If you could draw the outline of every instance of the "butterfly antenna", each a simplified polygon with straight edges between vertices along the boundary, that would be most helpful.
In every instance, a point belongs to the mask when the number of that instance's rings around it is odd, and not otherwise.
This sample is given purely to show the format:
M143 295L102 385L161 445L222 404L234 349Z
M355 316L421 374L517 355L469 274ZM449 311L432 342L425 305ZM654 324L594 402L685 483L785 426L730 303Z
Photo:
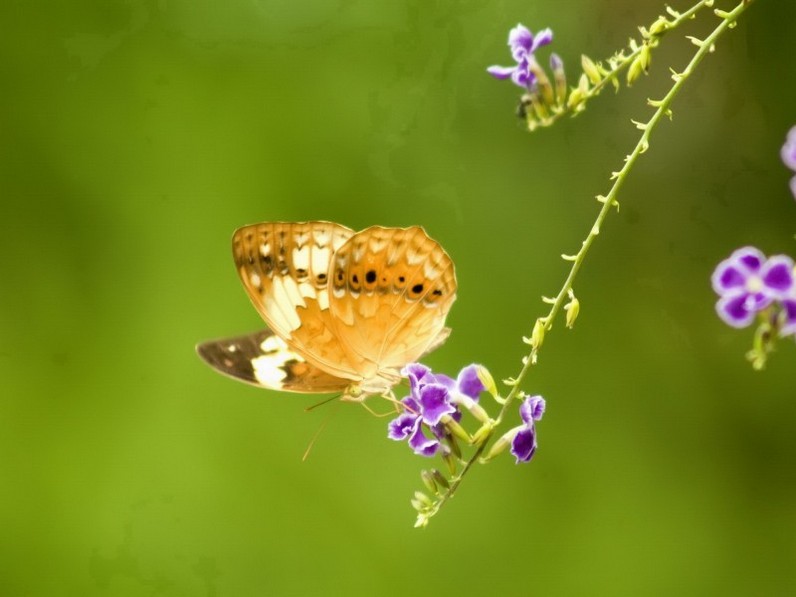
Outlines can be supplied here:
M309 443L302 457L302 462L305 462L308 458L317 440L322 432L326 427L332 417L338 410L334 409L329 411L326 417L322 422L314 434ZM319 404L323 404L329 402L329 400L327 400Z
M316 408L320 406L324 405L334 400L341 398L343 394L338 394L323 400L315 404L308 407L305 407L304 412L310 412Z

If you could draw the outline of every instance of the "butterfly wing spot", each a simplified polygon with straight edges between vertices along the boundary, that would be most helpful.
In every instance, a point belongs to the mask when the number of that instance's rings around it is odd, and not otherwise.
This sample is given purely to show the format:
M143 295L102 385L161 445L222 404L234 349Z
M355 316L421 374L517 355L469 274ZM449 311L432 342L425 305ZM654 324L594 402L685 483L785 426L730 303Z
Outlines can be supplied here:
M309 256L310 252L310 247L303 245L304 246L299 246L293 249L292 256L293 265L297 272L301 271L306 273L310 266Z
M263 353L274 353L280 351L286 350L288 348L286 343L277 336L273 335L270 335L261 342L260 347Z

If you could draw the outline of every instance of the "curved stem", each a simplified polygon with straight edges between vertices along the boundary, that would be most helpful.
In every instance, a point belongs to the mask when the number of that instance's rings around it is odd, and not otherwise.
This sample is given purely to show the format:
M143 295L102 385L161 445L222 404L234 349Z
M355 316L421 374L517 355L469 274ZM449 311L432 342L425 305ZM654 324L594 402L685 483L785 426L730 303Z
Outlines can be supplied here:
M671 117L670 105L694 70L708 53L713 51L714 44L726 30L735 26L737 18L746 10L753 0L744 0L728 13L716 10L716 14L721 18L721 22L704 41L693 40L698 49L682 73L672 73L674 83L662 100L654 101L648 100L649 104L657 109L646 123L635 124L642 132L641 136L633 150L626 158L623 166L619 171L612 174L613 184L605 197L597 197L602 206L589 232L576 255L570 258L572 264L563 285L553 301L547 314L537 320L542 325L545 332L550 330L555 319L567 298L579 270L592 244L598 235L601 227L612 207L619 207L616 198L627 177L640 155L648 149L650 135L665 115ZM519 393L520 386L537 359L541 341L533 343L530 353L523 359L523 365L518 375L511 382L512 387L504 402L492 428L484 437L474 453L466 462L463 469L453 480L428 511L418 515L417 526L424 526L428 521L455 493L465 475L481 455L492 437L496 428Z

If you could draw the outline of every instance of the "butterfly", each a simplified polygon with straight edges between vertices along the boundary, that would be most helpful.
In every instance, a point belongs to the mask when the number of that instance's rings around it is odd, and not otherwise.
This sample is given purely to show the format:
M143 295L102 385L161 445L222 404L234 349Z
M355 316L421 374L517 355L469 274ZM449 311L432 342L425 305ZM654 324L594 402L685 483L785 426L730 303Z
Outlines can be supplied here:
M212 367L223 374L258 387L302 393L342 393L342 399L360 401L372 394L387 395L401 377L400 369L441 345L451 332L444 322L456 295L457 286L453 262L441 246L417 226L402 228L375 226L356 232L339 224L322 221L290 223L280 222L249 225L236 230L232 239L233 259L244 289L269 328L251 334L201 343L196 351Z

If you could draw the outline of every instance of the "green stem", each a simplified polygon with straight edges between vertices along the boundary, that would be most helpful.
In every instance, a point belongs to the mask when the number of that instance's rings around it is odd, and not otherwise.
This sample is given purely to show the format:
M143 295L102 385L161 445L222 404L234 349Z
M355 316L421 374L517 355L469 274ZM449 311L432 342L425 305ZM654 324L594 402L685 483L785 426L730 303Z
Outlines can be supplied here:
M657 109L646 124L638 125L643 131L639 140L620 171L612 174L614 182L606 197L599 198L602 206L589 232L577 254L571 259L572 264L564 283L546 315L540 318L546 331L550 330L555 319L563 306L583 262L601 227L612 207L617 206L616 198L627 177L640 155L647 150L651 133L665 115L671 116L670 105L694 70L708 53L712 51L715 43L726 30L735 26L737 19L747 8L753 0L743 0L730 13L720 13L721 22L707 38L700 43L697 51L682 73L673 73L674 84L662 100L649 103ZM482 454L494 434L494 431L519 393L519 387L536 361L541 343L534 345L529 353L523 360L523 367L512 383L512 388L506 398L491 430L477 447L476 451L466 462L461 472L451 481L450 486L438 499L430 509L418 516L418 526L422 526L454 495L465 475Z
M582 101L577 105L582 107L573 113L577 114L586 102L600 94L604 87L614 80L638 57L645 45L656 47L661 37L681 25L686 21L695 18L697 12L703 8L710 7L714 4L714 0L701 0L692 7L667 22L666 28L658 33L653 34L642 44L636 47L629 55L625 57L597 83L585 93ZM560 110L555 112L545 120L545 126L549 126L565 115L573 112L573 107L563 106Z

